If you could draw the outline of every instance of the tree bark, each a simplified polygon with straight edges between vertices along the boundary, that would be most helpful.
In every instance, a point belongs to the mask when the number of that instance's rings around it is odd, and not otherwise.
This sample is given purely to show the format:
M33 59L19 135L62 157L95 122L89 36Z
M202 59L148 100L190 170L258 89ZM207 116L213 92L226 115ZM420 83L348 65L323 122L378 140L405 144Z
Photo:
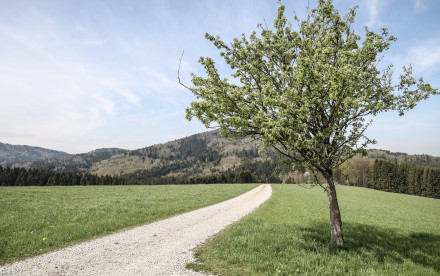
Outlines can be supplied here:
M332 171L325 173L326 182L327 180L326 189L328 198L330 213L331 240L332 245L337 246L343 246L344 241L343 238L343 230L341 216L338 203L335 185L333 178Z

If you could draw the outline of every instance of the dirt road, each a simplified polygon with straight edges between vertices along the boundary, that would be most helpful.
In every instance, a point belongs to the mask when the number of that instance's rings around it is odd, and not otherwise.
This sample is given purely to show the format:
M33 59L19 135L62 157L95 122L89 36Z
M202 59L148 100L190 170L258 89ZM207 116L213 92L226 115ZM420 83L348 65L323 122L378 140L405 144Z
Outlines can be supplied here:
M193 255L191 250L211 236L217 233L232 223L253 211L271 196L272 190L270 185L265 184L235 198L210 206L132 229L79 244L22 261L0 267L0 275L121 275L125 276L132 275L203 275L184 268L186 264L193 261Z

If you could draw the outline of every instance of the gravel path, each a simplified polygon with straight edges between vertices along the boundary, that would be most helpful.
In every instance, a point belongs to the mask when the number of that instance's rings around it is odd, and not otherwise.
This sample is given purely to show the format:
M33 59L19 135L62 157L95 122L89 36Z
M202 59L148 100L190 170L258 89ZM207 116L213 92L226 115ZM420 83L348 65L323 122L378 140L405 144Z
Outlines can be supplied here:
M265 184L237 197L217 204L125 231L86 242L32 258L0 267L0 275L141 275L204 275L184 268L187 263L194 261L193 253L191 250L211 236L253 211L271 196L272 190L270 184Z

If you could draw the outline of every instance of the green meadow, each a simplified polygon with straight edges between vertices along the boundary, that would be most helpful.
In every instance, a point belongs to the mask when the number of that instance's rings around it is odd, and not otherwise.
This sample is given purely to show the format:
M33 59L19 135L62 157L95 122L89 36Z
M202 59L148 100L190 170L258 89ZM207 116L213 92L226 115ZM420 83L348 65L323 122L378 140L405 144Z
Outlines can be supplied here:
M168 217L180 213L217 203L241 194L257 186L253 185L223 184L219 185L177 185L155 186L67 186L45 187L0 187L0 264L4 264L83 241Z
M440 275L440 200L378 191L369 189L338 185L337 190L342 214L345 242L343 248L335 248L330 245L330 233L327 196L319 186L311 189L295 185L273 185L273 197L254 213L219 234L197 249L196 254L198 262L187 266L192 269L209 271L221 275Z

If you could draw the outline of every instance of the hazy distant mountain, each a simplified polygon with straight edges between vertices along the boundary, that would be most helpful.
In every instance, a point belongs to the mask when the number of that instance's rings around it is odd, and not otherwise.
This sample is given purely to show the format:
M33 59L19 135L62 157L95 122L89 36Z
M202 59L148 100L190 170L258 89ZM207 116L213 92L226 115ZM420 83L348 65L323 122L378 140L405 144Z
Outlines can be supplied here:
M35 147L23 145L13 145L2 143L0 143L0 165L18 162L33 161L46 159L60 157L68 155L68 154L64 152L47 149L39 147Z
M380 159L394 161L401 163L401 162L412 163L422 166L426 166L434 168L440 168L440 157L433 156L425 154L415 154L411 155L406 153L396 152L391 152L387 150L374 149L370 149L368 152L368 157L374 159Z
M128 152L128 150L116 148L104 148L100 149L97 149L87 153L67 155L61 157L31 162L19 163L12 164L13 166L29 168L35 168L51 170L60 171L87 172L88 172L93 164L110 158Z

